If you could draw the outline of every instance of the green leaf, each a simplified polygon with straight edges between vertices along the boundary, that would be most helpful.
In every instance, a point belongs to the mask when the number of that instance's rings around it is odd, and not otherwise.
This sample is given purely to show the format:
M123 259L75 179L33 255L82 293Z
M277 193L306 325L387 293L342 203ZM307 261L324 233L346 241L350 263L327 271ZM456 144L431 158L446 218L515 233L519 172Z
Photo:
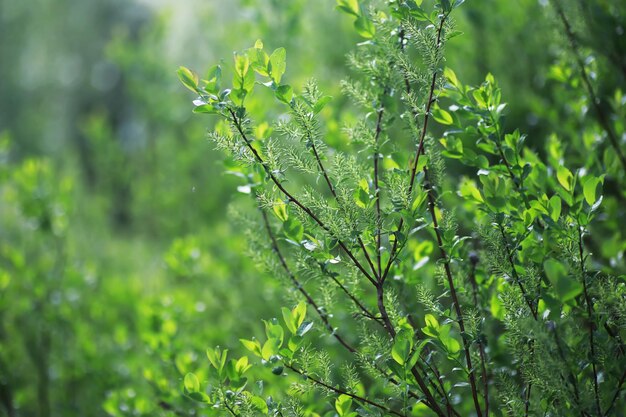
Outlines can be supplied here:
M186 392L190 393L199 392L200 390L200 383L198 379L195 374L191 373L187 373L184 378L184 387L186 391Z
M208 69L205 80L206 84L205 89L209 93L217 95L219 93L221 82L221 68L219 65L215 65Z
M236 361L235 366L235 370L239 376L241 376L248 370L253 366L249 364L248 356L244 356L242 357Z
M273 207L273 211L278 219L284 222L288 220L287 204L281 200L277 200L276 202L275 200Z
M432 115L435 121L436 121L441 124L445 125L449 125L453 124L454 121L451 115L446 111L438 107L432 111Z
M324 108L326 104L332 100L332 96L323 96L317 101L313 107L313 111L316 115L318 113Z
M177 71L177 76L178 74L179 79L185 87L194 92L197 92L198 88L198 76L186 67L181 66Z
M408 355L408 349L407 351L408 343L403 340L396 340L392 348L391 357L400 365L404 365L406 361L406 355Z
M337 412L340 417L347 416L350 411L351 405L352 407L352 400L350 396L343 394L342 394L336 399L335 404L335 408Z
M292 319L292 311L285 307L282 307L281 309L284 321L286 325L288 330L293 334L295 334L297 330L297 328L294 323Z
M239 339L242 344L243 344L245 348L257 356L260 357L262 356L261 347L261 343L257 340L253 340Z
M238 54L234 54L235 68L235 73L239 78L243 79L247 73L249 68L250 60L248 55Z
M301 326L304 321L306 316L307 306L305 302L304 301L300 301L298 305L292 310L292 316L294 320L295 326L297 329Z
M218 114L218 112L212 104L205 104L198 106L194 107L193 112L193 113L200 114Z
M311 321L305 321L299 326L297 331L296 334L301 337L305 335L308 331L310 331L313 326L313 322Z
M304 228L302 224L299 220L294 217L289 217L283 224L283 230L287 238L294 242L299 244L303 240Z
M443 72L444 76L448 81L451 85L458 88L460 85L460 83L454 71L450 68L446 67Z
M550 215L551 219L556 222L559 218L561 213L562 205L562 200L556 194L549 199Z
M592 177L585 180L583 187L583 192L585 200L591 207L597 200L597 188L601 181L600 178Z
M573 174L564 166L561 165L556 168L558 173L556 173L558 181L565 190L571 191L573 186Z
M293 97L293 90L291 86L287 85L280 85L275 91L275 95L278 100L287 104L289 104L291 101Z
M282 77L286 70L286 49L281 47L275 50L271 55L269 59L268 71L272 79L276 84L280 83Z
M565 303L573 299L582 293L583 289L582 284L569 275L566 266L554 259L547 259L544 263L544 269L547 277L551 283L559 299L564 303Z
M341 10L347 13L358 17L359 15L359 5L357 0L337 0L337 7Z
M358 34L364 38L368 39L372 39L374 36L376 31L373 22L363 15L361 15L355 20L354 26Z
M263 398L256 396L252 396L250 399L251 404L256 408L263 414L268 414L269 411L268 406L266 402Z
M358 184L358 186L355 190L354 197L356 205L362 208L366 208L369 207L371 201L370 197L369 186L366 179L361 179Z
M426 314L425 317L425 322L427 326L435 329L439 329L439 324L436 318L431 314Z
M270 357L275 355L279 352L281 344L280 340L276 338L269 338L264 344L262 349L262 353L261 357L267 362L270 358Z
M265 332L268 339L274 338L279 340L281 346L284 339L284 331L281 325L276 324L275 320L269 321L264 320L265 328Z

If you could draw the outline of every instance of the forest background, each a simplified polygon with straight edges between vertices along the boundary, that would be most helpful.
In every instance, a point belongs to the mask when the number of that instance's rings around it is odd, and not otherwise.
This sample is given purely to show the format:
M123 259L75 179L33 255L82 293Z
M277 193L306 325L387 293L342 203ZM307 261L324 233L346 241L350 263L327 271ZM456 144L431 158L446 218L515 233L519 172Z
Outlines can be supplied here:
M207 346L239 346L239 338L262 334L261 318L281 316L278 307L294 299L273 276L256 268L247 253L247 237L232 214L250 209L241 178L226 174L228 162L205 138L215 119L192 116L188 96L175 75L179 65L200 69L221 59L230 66L232 51L248 48L259 38L271 48L284 47L288 50L287 76L291 85L302 86L312 76L333 101L324 114L331 143L342 142L341 126L331 121L352 114L351 102L342 95L338 82L346 76L346 55L360 39L351 20L337 11L335 1L276 0L182 1L144 1L0 0L0 416L147 416L195 413L193 404L182 395L183 376L202 367ZM466 84L480 84L488 72L495 75L509 104L506 124L527 133L529 143L543 153L552 134L566 148L571 137L581 137L586 114L579 81L574 81L575 66L562 25L547 1L527 0L513 1L467 1L455 16L457 30L463 33L448 42L445 62ZM594 73L602 95L624 87L626 46L615 22L595 25L585 38L585 62L594 69L594 60L618 51L615 71ZM618 217L596 249L604 259L614 260L615 269L624 273L623 255L626 248L624 221ZM257 115L277 115L277 110L259 101L251 104ZM584 24L575 11L570 10L574 24Z

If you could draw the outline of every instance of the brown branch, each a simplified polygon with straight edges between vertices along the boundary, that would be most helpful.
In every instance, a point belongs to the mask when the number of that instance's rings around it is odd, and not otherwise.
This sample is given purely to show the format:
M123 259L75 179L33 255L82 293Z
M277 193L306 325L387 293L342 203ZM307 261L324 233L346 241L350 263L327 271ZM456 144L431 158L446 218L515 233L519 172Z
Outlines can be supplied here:
M507 257L511 267L511 272L522 293L523 297L527 304L530 310L535 321L539 320L538 319L538 314L534 307L529 295L526 290L515 268L515 264L512 255L512 249L511 249L502 224L498 222L499 229L504 242L507 253Z
M433 222L433 226L438 244L444 264L444 268L448 283L461 334L463 342L465 358L468 369L473 400L476 411L478 417L482 417L482 414L478 398L478 392L471 358L470 347L465 335L465 327L461 308L451 271L449 257L443 245L443 241L435 211L436 202L433 188L428 179L428 170L424 168L426 181L425 186L427 194L429 211Z
M332 386L327 384L322 381L311 376L287 363L284 363L285 367L302 376L312 381L316 384L327 389L332 391L337 394L349 396L351 398L362 403L375 407L388 413L401 417L406 417L406 416L396 411L385 406L372 401L357 395Z
M594 379L594 391L596 410L599 416L602 416L598 384L598 374L596 364L596 358L594 338L594 321L593 323L594 310L591 298L589 294L587 285L584 253L582 239L582 232L580 224L578 222L578 243L580 262L580 270L586 307L588 316L589 340L591 355L592 368Z
M266 230L270 238L273 250L279 259L281 265L291 280L295 287L305 298L308 304L312 306L332 336L351 353L355 353L357 350L350 345L337 333L329 322L327 316L321 312L320 308L301 283L292 272L287 263L279 248L278 243L271 229L268 217L264 210L260 207L258 208L261 212Z
M231 115L233 123L250 151L252 152L256 160L265 170L270 179L285 196L303 211L324 230L332 236L334 235L330 228L315 215L312 210L303 204L284 188L282 184L269 169L266 163L255 148L252 145L241 125L241 121L237 117L233 110L229 108L228 110ZM355 257L342 240L337 239L338 243L354 264L373 285L376 285L376 281L372 277L364 268L360 262Z
M489 417L489 389L488 376L486 366L486 356L483 341L479 339L478 344L481 364L481 368L483 383L485 410L486 417ZM474 305L479 307L478 298L478 288L475 275L476 265L478 262L478 256L472 257L472 253L470 253L470 259L471 267L469 276L473 291L472 290L473 295Z
M319 169L322 174L329 189L336 201L340 204L340 201L338 197L334 186L333 185L323 164L314 141L312 137L307 133L308 139ZM363 252L365 258L370 267L371 270L375 277L378 279L376 268L374 266L370 256L360 236L358 236L357 240ZM292 110L297 116L297 113L294 105L291 105ZM308 132L305 125L304 127L301 122L301 126Z
M375 139L374 170L374 183L376 202L376 234L377 246L376 251L379 282L382 275L381 252L381 233L382 225L380 199L379 176L379 169L378 165L379 157L379 151L378 147L380 134L382 130L382 120L384 112L384 108L381 108L378 112L375 135Z
M429 91L424 118L424 122L418 142L418 146L414 159L413 157L414 162L411 169L410 184L408 192L408 195L411 196L413 191L415 181L417 174L417 170L419 163L420 156L424 153L424 144L433 100L437 77L437 70L435 69L432 75L432 79ZM387 277L393 260L398 247L398 236L404 224L404 218L401 218L398 224L396 238L392 247L389 260L381 277L380 280L383 284ZM448 16L443 14L437 32L437 36L436 47L438 51L442 45L442 35L444 24ZM410 90L410 85L407 81L407 86L409 86L408 94Z

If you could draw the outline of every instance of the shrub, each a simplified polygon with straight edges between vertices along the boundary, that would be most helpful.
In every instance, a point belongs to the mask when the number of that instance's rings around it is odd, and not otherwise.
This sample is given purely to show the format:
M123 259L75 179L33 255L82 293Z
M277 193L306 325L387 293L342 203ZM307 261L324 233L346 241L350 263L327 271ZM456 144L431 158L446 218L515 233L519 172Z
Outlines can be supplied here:
M184 376L184 394L202 404L237 415L440 416L623 415L625 295L623 263L590 253L606 236L602 225L620 209L602 212L607 200L612 208L623 192L603 192L605 182L624 184L624 170L598 152L575 153L571 161L563 143L553 136L543 151L526 146L524 133L504 127L505 106L496 80L490 73L479 86L466 86L444 62L444 45L456 36L452 15L464 1L392 1L367 7L354 0L338 0L338 8L349 15L358 34L365 39L347 59L355 76L341 83L343 91L359 111L345 111L346 122L340 139L326 140L332 119L327 108L332 101L310 80L299 93L284 81L287 60L285 48L267 51L261 41L234 56L232 86L224 89L221 66L212 66L203 79L183 66L177 72L183 84L197 95L194 112L218 115L221 121L209 138L234 161L228 167L246 181L239 190L252 195L258 214L237 214L249 226L250 254L289 289L292 305L281 309L280 318L265 321L265 338L240 340L245 348L273 374L253 370L248 356L229 357L227 349L208 348L207 369ZM276 123L254 120L246 105L265 86L285 110ZM597 109L599 123L616 155L621 155L621 144L614 141L618 129ZM584 64L579 61L588 101L597 102ZM571 28L558 2L554 6L572 42ZM312 338L317 333L331 335L333 340Z

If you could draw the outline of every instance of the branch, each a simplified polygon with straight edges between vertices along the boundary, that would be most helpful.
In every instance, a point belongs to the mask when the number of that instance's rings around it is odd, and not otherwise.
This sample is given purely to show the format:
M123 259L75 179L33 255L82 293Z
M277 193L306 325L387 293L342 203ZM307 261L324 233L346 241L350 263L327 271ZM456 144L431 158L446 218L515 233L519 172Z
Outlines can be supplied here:
M418 147L414 158L414 162L411 169L410 184L408 192L408 195L411 196L413 191L415 181L420 157L424 152L424 144L433 100L437 77L437 70L435 69L432 75L432 79L428 96L428 100L424 117L424 122L419 139ZM386 280L393 260L398 247L398 243L397 234L401 231L404 224L404 218L401 218L397 228L396 238L392 247L389 260L386 265L385 270L380 279L382 283ZM448 15L443 15L440 22L437 33L436 49L439 50L442 45L442 41L441 37L444 25ZM406 81L406 86L409 87L406 92L410 92L410 84Z
M300 122L301 128L302 126L307 133L308 139L319 169L322 174L329 189L336 201L340 204L340 201L338 197L335 189L322 162L313 138L310 135L307 128ZM373 274L377 278L377 273L370 256L360 236L358 236L357 240L364 254L365 258L368 263ZM294 105L290 105L291 109L297 116L297 112Z
M586 280L586 270L584 262L585 260L582 239L582 230L579 222L578 225L578 243L580 262L580 269L583 286L584 295L588 317L589 323L588 325L589 329L589 341L592 360L592 369L594 377L594 391L596 410L599 416L603 416L602 415L598 385L598 374L596 364L596 358L594 338L594 324L593 319L594 311L592 301L589 295Z
M625 381L626 381L626 370L625 370L621 377L617 387L616 391L608 408L604 415L606 417L608 417L617 400L618 399L622 389Z
M407 417L402 414L383 405L379 404L355 394L350 393L341 389L333 387L325 383L286 363L285 362L285 367L302 376L312 381L316 384L334 392L337 394L349 396L353 399L362 403L370 405L391 414L401 417Z
M380 200L379 175L378 161L379 159L379 151L378 147L380 134L382 130L382 120L384 112L384 108L382 106L378 112L378 116L376 124L375 140L374 169L374 182L376 202L376 234L377 246L376 251L379 282L381 279L382 274L381 253L381 230L382 226Z
M511 272L522 293L525 300L530 310L535 321L538 321L538 314L535 309L529 295L526 290L515 268L515 264L512 255L512 251L508 242L503 225L500 223L498 223L499 229L505 244L505 246L507 253L507 257L511 267Z
M292 272L280 250L276 239L271 229L267 215L263 209L259 207L261 212L266 230L271 240L272 248L276 254L282 266L298 291L304 296L308 304L312 306L332 336L336 338L339 343L352 353L356 353L356 349L350 345L338 334L335 331L331 324L330 324L326 315L322 313L319 307L310 295Z
M439 227L435 211L436 202L433 188L428 179L428 170L424 168L425 177L428 181L425 184L428 200L429 211L433 222L433 226L436 236L437 241L444 263L444 267L459 326L463 342L466 363L468 368L471 389L474 404L478 417L483 417L478 399L478 393L471 357L469 344L465 337L465 329L462 311L457 295L450 267L450 260L443 246L443 241Z
M272 172L270 171L265 162L256 149L252 146L250 141L245 134L241 125L241 121L237 117L232 109L228 108L229 113L231 114L232 120L237 130L241 136L249 150L252 152L256 160L265 170L270 179L283 194L291 201L302 210L324 230L333 237L333 233L326 224L319 219L311 210L303 204L290 193L285 188ZM376 282L372 277L363 267L359 261L354 256L344 243L344 242L337 238L338 243L355 265L374 286Z
M486 366L486 356L483 342L480 339L478 342L481 365L481 369L483 382L484 395L485 409L485 413L486 417L490 416L489 415L489 384L487 371ZM478 257L472 259L472 255L470 252L470 259L471 267L469 276L473 291L473 298L475 306L479 306L478 299L478 289L476 281L475 272L478 261Z

